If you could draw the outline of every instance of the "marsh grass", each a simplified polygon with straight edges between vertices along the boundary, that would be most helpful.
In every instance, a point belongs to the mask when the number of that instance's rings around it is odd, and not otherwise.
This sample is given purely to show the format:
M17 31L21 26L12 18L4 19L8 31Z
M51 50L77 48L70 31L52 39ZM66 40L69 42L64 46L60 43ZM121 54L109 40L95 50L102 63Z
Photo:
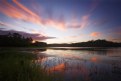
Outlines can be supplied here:
M53 81L55 76L52 75L48 75L45 70L41 68L42 67L38 65L33 61L31 61L36 59L36 54L28 53L21 52L17 51L15 51L11 49L12 50L0 50L0 81Z

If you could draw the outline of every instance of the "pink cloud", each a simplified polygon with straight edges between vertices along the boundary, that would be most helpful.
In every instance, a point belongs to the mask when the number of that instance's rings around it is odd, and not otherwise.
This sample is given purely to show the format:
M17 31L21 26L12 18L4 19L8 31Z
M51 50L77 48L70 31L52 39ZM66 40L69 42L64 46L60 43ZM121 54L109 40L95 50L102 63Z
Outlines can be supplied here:
M13 27L17 27L13 25L8 23L2 22L0 22L0 26L11 27L12 28Z
M93 37L97 37L101 35L101 33L99 32L93 32L89 35Z
M88 14L89 15L84 15L82 18L82 19L81 26L82 24L81 28L83 28L87 26L89 22L89 19L90 15Z
M89 19L90 15L88 14L89 15L85 15L81 17L81 21L78 21L76 18L72 19L72 22L68 24L68 28L83 28L87 27L89 23Z
M17 1L19 0L12 0L13 2L17 7L16 7L8 2L9 1L3 0L5 1L1 1L0 5L1 7L0 8L0 12L7 16L11 18L13 18L21 20L28 22L34 23L39 25L43 27L49 27L47 26L52 27L62 30L65 30L66 28L66 27L65 23L63 19L58 20L60 21L52 19L48 18L49 19L43 19L42 17L31 10L29 9L19 2Z
M8 23L4 22L0 22L0 26L2 26L4 27L3 30L6 30L8 26L10 30L11 29L12 29L17 27L31 31L32 33L38 33L38 32L32 29L25 27L21 26ZM35 32L33 32L33 31L34 31Z
M80 28L84 28L88 26L89 22L89 18L91 14L91 13L97 6L99 2L96 0L93 1L89 12L83 16L82 15L80 22L79 20L75 20L75 18L73 19L72 17L72 21L70 24L70 22L68 23L66 22L63 15L62 15L58 18L57 19L53 19L53 12L49 11L48 11L46 15L48 15L48 18L45 19L41 16L43 15L38 15L37 13L41 14L36 10L37 12L35 12L28 8L26 6L19 2L19 0L12 0L12 1L14 4L9 3L7 0L2 0L0 4L1 8L0 6L0 12L9 17L25 21L26 22L30 22L36 24L41 26L39 27L51 27L64 31L62 30L66 30L68 28L76 28L74 29ZM33 5L32 3L33 9L37 9L34 7L36 7L36 3L33 3ZM39 6L40 7L41 7L40 3ZM45 11L44 9L43 11Z
M76 25L73 25L73 23L71 28L83 28L87 27L89 23L89 19L91 15L92 12L96 9L99 4L100 0L93 0L89 10L86 15L82 16L81 20L78 24L77 22Z

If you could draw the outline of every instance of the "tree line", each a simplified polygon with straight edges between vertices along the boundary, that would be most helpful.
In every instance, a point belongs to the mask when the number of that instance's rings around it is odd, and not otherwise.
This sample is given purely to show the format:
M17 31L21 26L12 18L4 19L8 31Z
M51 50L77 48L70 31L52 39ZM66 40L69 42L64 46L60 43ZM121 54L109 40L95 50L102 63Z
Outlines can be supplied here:
M30 37L25 37L21 35L18 33L9 33L5 35L0 35L0 47L23 47L34 46L38 46L43 47L48 45L44 42L40 42L36 41L35 43L32 43L33 39Z
M50 44L47 46L54 47L121 47L121 43L115 42L104 40L99 39L97 40L93 40L85 42L81 42L68 44L64 43L65 44Z

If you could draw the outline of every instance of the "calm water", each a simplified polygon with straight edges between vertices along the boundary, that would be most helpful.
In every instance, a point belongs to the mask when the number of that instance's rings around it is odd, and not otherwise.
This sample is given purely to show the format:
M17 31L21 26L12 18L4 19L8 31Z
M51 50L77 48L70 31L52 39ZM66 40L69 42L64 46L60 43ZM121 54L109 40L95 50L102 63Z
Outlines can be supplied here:
M65 81L121 81L121 48L99 48L88 50L89 49L82 50L82 47L79 51L79 47L77 51L75 47L74 49L67 48L65 48L69 50L63 50L62 48L57 50L53 49L47 49L47 50L42 52L38 52L38 54L39 60L38 58L37 63L42 65L45 69L46 68L49 73L53 73L62 75L63 76Z

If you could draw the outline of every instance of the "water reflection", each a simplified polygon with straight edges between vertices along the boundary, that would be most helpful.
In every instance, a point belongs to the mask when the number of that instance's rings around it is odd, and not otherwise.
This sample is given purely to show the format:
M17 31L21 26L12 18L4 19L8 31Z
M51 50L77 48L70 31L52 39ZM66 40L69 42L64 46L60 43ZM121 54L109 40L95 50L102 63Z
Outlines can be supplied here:
M41 65L46 68L49 73L59 73L63 75L65 81L98 81L121 81L121 48L108 48L110 49L92 50L58 50L48 49L47 51L39 52L38 54L38 58L37 63Z

